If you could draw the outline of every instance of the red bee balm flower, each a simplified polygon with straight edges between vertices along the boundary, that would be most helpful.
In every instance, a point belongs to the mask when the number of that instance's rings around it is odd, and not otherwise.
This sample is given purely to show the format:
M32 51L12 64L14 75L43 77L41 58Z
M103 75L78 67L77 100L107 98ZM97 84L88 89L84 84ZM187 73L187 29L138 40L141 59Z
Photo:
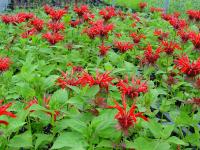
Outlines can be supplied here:
M74 12L76 12L80 18L81 17L84 15L84 14L89 12L88 6L86 5L82 5L79 7L75 6L74 8Z
M158 40L162 41L163 40L167 38L169 34L168 32L163 32L162 29L157 29L154 31L154 35L157 36L158 36Z
M117 128L121 130L122 130L122 132L126 135L128 135L128 130L129 128L134 126L137 121L137 118L141 118L146 121L148 121L148 117L147 119L144 115L143 117L143 112L141 112L135 113L135 109L137 108L134 103L133 105L132 105L129 111L127 111L127 105L125 100L123 100L123 107L121 107L117 101L114 101L115 105L116 106L109 106L106 108L117 109L118 111L119 112L115 115L115 119L119 120L118 121L118 125Z
M162 8L151 7L150 10L150 12L154 13L157 12L164 12L164 9Z
M135 44L137 44L141 41L142 37L144 40L146 38L145 35L141 34L138 34L134 32L135 33L131 33L130 36L130 38L131 36Z
M105 56L110 48L110 46L105 46L103 42L99 47L99 51L101 56Z
M76 20L72 20L68 23L72 26L70 27L74 27L74 28L80 24L82 22L78 19Z
M54 9L48 5L44 5L44 7L43 8L46 14L50 14L50 12L54 11Z
M31 28L33 29L30 29L27 31L23 33L22 33L21 37L23 38L27 38L31 36L32 36L37 33L37 30L35 28Z
M65 14L67 13L66 10L62 9L58 9L60 10L54 10L50 11L50 15L49 13L50 16L53 21L60 21Z
M177 49L181 50L181 47L176 43L171 41L171 42L166 41L162 41L161 45L162 43L161 48L162 46L162 52L163 50L166 54L170 55L174 53L172 52L176 51L174 50Z
M196 62L190 63L190 61L187 55L185 55L181 57L174 61L175 65L176 65L175 67L179 69L181 72L185 74L189 77L194 77L200 74L200 57Z
M187 32L183 30L180 30L177 32L181 39L183 43L186 43L189 39L190 33Z
M95 16L94 14L90 13L84 13L83 16L84 21L88 21L92 20Z
M49 33L43 34L43 38L44 38L50 43L53 45L54 45L60 41L62 41L64 38L65 37L58 33L53 33L47 32Z
M171 17L169 21L169 23L175 28L173 29L179 30L184 28L188 26L187 25L186 21L182 19L178 19L177 17Z
M189 35L189 38L192 42L195 48L195 49L200 50L200 33L191 32Z
M43 29L44 21L43 20L38 18L34 18L31 22L31 23L37 31L41 31Z
M132 49L134 45L129 42L124 42L116 41L114 44L114 45L119 51L123 53L127 51Z
M16 118L16 115L11 112L7 111L7 109L13 104L11 103L7 103L9 104L2 105L3 100L0 100L0 116L6 115L7 116L14 118ZM8 125L8 122L4 120L0 120L0 124Z
M142 9L143 10L146 6L147 8L147 3L145 2L140 2L139 5L140 9Z
M2 58L0 56L0 72L1 72L5 71L9 69L11 63L10 58L6 57Z
M99 12L99 16L100 14L106 22L107 21L113 17L116 16L115 8L113 7L107 7L103 9L102 8Z
M54 32L58 32L58 31L66 29L65 28L64 23L58 22L49 22L47 26L48 26L48 28Z

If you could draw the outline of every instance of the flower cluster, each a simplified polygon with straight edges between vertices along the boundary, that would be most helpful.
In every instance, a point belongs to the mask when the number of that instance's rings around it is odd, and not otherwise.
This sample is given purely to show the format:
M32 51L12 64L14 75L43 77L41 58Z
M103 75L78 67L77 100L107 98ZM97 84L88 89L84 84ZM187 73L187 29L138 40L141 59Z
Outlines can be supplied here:
M145 2L140 2L139 5L140 9L143 10L146 6L147 8L147 3Z
M160 13L164 12L164 9L162 8L151 7L150 10L150 12L154 13L157 12L162 12Z
M180 51L181 47L176 43L171 41L170 42L166 41L162 41L161 45L162 49L162 51L169 55L173 54L175 50L175 49L179 49Z
M167 32L163 32L162 29L157 29L154 31L154 35L158 37L158 40L162 41L166 39L168 37L169 33Z
M74 8L74 12L76 12L79 17L81 17L85 14L89 12L88 6L86 5L82 5L79 7L75 6Z
M180 37L183 43L185 43L189 40L190 34L189 32L183 30L179 30L177 33Z
M3 57L1 58L0 56L0 72L2 72L8 70L10 66L11 62L10 58L8 57Z
M189 35L189 40L193 43L194 47L196 50L200 50L200 33L190 32Z
M121 53L127 52L129 50L133 49L133 45L134 46L132 43L128 42L115 41L114 43L114 47L118 49Z
M145 39L146 38L144 34L139 34L135 32L134 32L130 34L130 37L132 37L134 43L137 44L142 40L140 39Z
M187 25L187 24L185 20L184 19L180 19L176 17L171 17L171 20L170 18L169 22L174 28L174 29L178 30L183 29L188 26Z
M106 22L107 21L113 17L116 16L115 8L113 7L108 7L101 9L99 12L99 13L103 18Z
M200 11L198 10L189 10L188 9L187 14L190 20L200 21Z
M47 40L50 44L54 45L60 41L62 41L64 38L64 36L59 33L54 33L56 32L50 33L52 32L48 32L44 34L43 35L42 37Z
M103 42L99 47L99 52L101 56L105 56L110 48L110 46L105 46Z
M64 23L60 22L49 22L47 25L49 29L53 31L53 32L57 32L61 31L65 29Z

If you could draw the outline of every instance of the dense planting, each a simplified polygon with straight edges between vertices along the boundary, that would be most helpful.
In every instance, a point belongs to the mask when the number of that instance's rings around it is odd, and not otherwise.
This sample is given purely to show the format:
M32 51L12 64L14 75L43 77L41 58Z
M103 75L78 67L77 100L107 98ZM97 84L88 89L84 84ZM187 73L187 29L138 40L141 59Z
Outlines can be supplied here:
M188 18L181 18L179 13L165 14L162 8L151 7L148 13L143 12L148 3L139 3L140 12L136 13L122 11L112 7L96 8L90 8L86 5L74 6L67 6L62 9L54 8L46 5L41 9L34 10L30 12L19 12L1 15L0 30L0 124L0 149L65 149L82 150L87 149L91 150L110 149L162 150L199 149L200 145L200 46L200 11L192 10L187 11Z

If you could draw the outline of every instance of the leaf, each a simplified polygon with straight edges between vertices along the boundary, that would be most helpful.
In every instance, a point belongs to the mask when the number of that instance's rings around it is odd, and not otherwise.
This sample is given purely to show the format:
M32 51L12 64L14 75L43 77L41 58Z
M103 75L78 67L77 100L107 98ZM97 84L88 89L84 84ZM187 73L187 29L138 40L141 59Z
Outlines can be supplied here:
M174 136L173 136L169 138L168 137L167 142L172 143L178 145L182 145L186 146L189 145L182 140Z
M100 86L97 85L93 86L87 90L85 96L87 96L91 98L93 98L99 91L99 87Z
M35 150L37 150L40 145L43 144L45 143L43 142L51 142L53 139L53 135L41 134L36 134L37 138L35 144Z
M167 125L165 126L164 127L164 128L162 132L162 139L167 139L171 134L174 129L174 125Z
M58 109L59 107L65 103L66 103L66 102L68 99L68 93L66 89L59 89L61 90L57 90L56 93L55 91L51 98L50 103L51 108L52 106L52 110L54 107L54 109Z
M24 133L19 135L16 135L10 140L8 145L11 147L18 148L22 147L24 148L28 148L32 147L32 135L30 131L28 131Z
M98 147L111 148L113 148L113 145L111 141L109 140L103 140L96 146Z

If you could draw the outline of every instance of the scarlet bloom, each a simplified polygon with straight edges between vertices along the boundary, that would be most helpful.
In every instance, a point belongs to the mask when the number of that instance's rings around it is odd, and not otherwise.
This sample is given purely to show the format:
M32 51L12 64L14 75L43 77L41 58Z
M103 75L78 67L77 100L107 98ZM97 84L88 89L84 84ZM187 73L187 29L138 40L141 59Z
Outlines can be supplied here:
M181 47L176 43L171 41L170 42L166 41L162 41L161 46L162 48L162 52L163 50L166 54L170 55L174 53L173 52L176 50L174 49L179 49L180 51Z
M123 42L118 41L114 42L115 49L116 48L121 52L123 53L127 51L132 49L134 45L129 42Z
M167 84L171 86L172 85L176 83L177 83L178 80L175 78L176 74L177 73L171 72L170 73L168 76L167 80Z
M143 114L143 112L141 112L135 113L135 111L137 107L135 104L132 104L132 105L128 112L127 109L127 107L126 100L122 100L123 102L123 106L121 107L118 102L114 100L115 105L113 106L108 106L107 108L113 109L117 109L118 111L119 112L115 115L115 119L119 120L118 121L118 125L117 128L121 130L122 130L122 131L126 136L128 133L128 129L134 126L137 122L137 118L141 118L146 121L148 121L148 117L147 119Z
M144 10L143 9L147 6L147 3L145 2L140 2L139 5L140 9Z
M134 20L137 22L141 21L140 20L140 19L137 13L133 13L132 18Z
M34 18L31 22L31 26L32 24L36 30L40 32L43 28L44 22L43 20L38 18Z
M188 99L188 103L196 105L200 107L200 98L193 98L189 100Z
M94 14L90 13L84 13L83 16L84 21L88 21L92 20L95 16Z
M20 17L24 18L26 20L32 19L34 16L34 14L32 13L28 13L23 12L16 14Z
M134 32L130 34L130 38L131 36L135 44L137 44L142 40L140 39L145 39L146 38L145 35L141 34L139 34Z
M181 57L175 60L174 59L175 67L177 68L183 73L187 75L189 77L194 77L200 74L200 58L195 62L190 63L190 61L187 55L185 55Z
M148 46L143 50L145 50L144 55L144 59L143 57L142 63L147 64L155 64L158 59L160 56L161 49L159 48L157 48L155 52L153 52L152 47L149 43Z
M13 104L11 103L7 103L9 104L2 105L3 101L4 100L0 100L0 116L6 115L7 116L14 118L16 118L16 115L11 112L7 111L7 109ZM8 122L4 120L0 120L0 124L8 125L9 123Z
M118 38L122 37L122 34L120 33L115 33L115 36Z
M167 38L169 34L168 32L163 32L162 29L157 29L154 31L154 35L158 37L158 40L162 41L163 40Z
M48 28L54 32L57 32L65 29L64 23L58 22L49 22L47 26L48 26Z
M99 85L100 88L102 89L106 89L107 93L109 89L109 86L113 84L112 82L113 78L111 77L109 72L106 72L102 74L97 71L96 73L96 77L91 76L91 75L86 72L83 73L82 77L79 78L79 83L83 86L88 85L86 84L90 85L88 86Z
M68 23L72 26L70 27L74 27L74 28L78 26L81 22L78 18L77 20L72 20Z
M179 30L177 33L180 37L183 43L186 43L189 39L190 35L191 34L183 30Z
M99 15L101 15L105 21L107 21L113 17L116 16L115 8L113 7L107 7L105 8L104 8L99 11Z
M23 33L22 33L21 37L23 38L27 38L35 34L36 32L37 34L37 30L35 28L31 28L33 29L30 29L27 31Z
M190 32L189 34L189 38L193 44L195 49L200 50L200 33Z
M52 21L60 21L65 14L67 13L66 10L62 9L57 9L59 10L52 10L49 14L50 18L51 16Z
M146 93L148 91L148 87L146 82L141 82L140 79L135 79L133 76L132 79L131 83L132 85L129 84L128 78L127 78L123 80L119 80L119 81L116 86L118 87L121 92L123 97L126 95L129 96L134 99L134 98L138 97L140 93Z
M9 57L5 57L1 58L0 56L0 72L2 72L8 70L10 66L11 62L10 58Z
M190 20L194 20L199 21L200 19L200 11L198 10L189 10L185 13L187 13Z
M54 11L54 9L48 5L44 5L43 8L45 12L47 15L51 13L50 12Z
M7 24L11 24L16 25L25 21L27 19L25 17L17 14L15 15L2 15L1 18L2 22L6 23Z
M150 12L154 13L157 12L164 12L164 9L162 8L151 7L150 10Z
M65 37L58 33L52 33L48 32L48 33L43 34L43 38L47 40L50 44L54 45L60 41L62 41L64 38Z
M187 27L187 24L185 20L183 19L179 19L175 17L172 17L169 21L169 23L175 28L173 29L179 30L184 28Z
M80 7L74 6L74 12L76 12L80 18L81 17L84 15L84 14L89 12L88 6L86 5L81 5Z
M103 42L99 47L99 51L101 56L105 56L110 48L110 46L105 46Z
M61 75L57 80L56 84L62 88L63 89L67 87L68 86L75 86L79 85L79 82L77 78L76 80L76 77L74 73L75 72L77 71L73 69L70 75L68 72L61 72Z

